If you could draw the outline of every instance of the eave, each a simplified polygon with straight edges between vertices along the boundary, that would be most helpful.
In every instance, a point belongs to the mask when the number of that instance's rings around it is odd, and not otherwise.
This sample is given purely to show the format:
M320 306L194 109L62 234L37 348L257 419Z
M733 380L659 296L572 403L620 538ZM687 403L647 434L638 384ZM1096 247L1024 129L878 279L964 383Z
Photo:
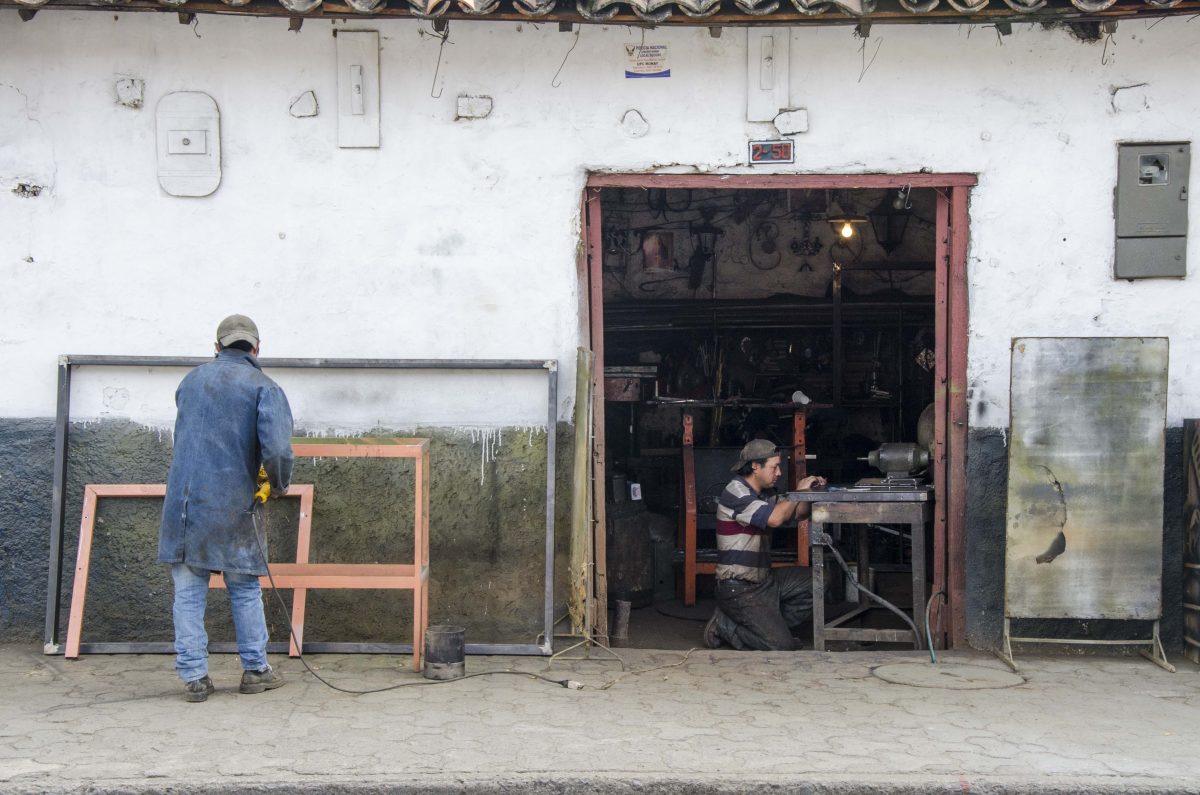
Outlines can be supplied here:
M695 26L715 29L731 26L859 25L864 35L872 24L943 24L1010 25L1016 23L1063 24L1097 23L1200 14L1200 0L1035 0L1031 5L1019 0L949 0L839 0L832 2L805 0L323 0L115 0L0 0L0 8L17 8L28 21L40 10L78 10L112 12L167 12L289 18L295 20L322 19L385 19L389 18L580 24ZM1080 35L1090 37L1085 27Z

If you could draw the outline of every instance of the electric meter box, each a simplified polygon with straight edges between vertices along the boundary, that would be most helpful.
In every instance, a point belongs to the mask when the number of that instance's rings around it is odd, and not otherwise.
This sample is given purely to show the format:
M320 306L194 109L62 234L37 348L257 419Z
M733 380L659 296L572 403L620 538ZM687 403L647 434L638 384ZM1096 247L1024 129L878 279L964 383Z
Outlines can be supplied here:
M1119 145L1117 186L1115 194L1116 240L1115 277L1122 279L1185 276L1188 208L1188 186L1190 170L1190 143L1139 144Z

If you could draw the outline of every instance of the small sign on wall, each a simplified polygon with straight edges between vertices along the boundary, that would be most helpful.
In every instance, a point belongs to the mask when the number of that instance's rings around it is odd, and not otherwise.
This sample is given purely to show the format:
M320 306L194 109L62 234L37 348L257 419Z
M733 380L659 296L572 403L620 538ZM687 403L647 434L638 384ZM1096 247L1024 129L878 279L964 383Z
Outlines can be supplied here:
M625 45L626 60L625 75L626 79L639 78L670 78L670 71L668 57L668 45Z
M794 142L790 140L767 140L763 141L749 141L749 164L754 165L761 164L794 163Z

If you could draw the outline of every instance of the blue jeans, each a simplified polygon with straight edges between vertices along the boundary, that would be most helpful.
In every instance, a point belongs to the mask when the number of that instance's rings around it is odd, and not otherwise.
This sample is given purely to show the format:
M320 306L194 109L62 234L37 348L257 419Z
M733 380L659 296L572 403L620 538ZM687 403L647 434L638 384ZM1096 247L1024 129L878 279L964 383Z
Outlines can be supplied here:
M194 568L185 564L172 564L171 571L175 589L173 612L175 632L176 670L183 681L189 682L208 675L208 639L205 627L205 614L210 574L208 570ZM224 571L224 577L230 600L239 656L245 670L260 671L267 667L266 647L268 638L259 580L257 576Z

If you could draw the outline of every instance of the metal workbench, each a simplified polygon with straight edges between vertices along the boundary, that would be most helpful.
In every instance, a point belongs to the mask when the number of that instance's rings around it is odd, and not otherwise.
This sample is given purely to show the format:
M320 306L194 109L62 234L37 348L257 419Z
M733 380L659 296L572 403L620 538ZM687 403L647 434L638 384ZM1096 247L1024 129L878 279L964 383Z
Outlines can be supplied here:
M932 486L835 486L809 491L789 491L785 499L812 503L810 533L814 538L825 532L828 524L852 524L858 527L858 576L865 579L869 570L869 533L884 524L907 524L910 529L912 552L911 576L913 597L913 619L920 633L926 634L923 609L926 598L925 524L931 519ZM821 545L812 544L811 551L814 650L825 651L826 640L840 640L903 643L911 640L912 632L908 629L880 629L843 626L874 607L860 591L857 607L827 623L825 619L825 568Z

